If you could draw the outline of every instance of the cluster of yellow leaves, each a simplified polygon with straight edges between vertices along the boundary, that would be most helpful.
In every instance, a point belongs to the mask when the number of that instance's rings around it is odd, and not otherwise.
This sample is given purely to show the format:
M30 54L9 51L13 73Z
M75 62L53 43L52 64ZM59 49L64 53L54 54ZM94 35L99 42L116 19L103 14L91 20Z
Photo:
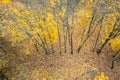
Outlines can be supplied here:
M105 17L103 22L102 25L104 27L103 30L104 28L103 33L105 35L102 35L103 37L101 41L103 42L101 43L104 43L106 38L108 38L110 33L113 29L113 27L115 23L116 19L115 14L110 13L112 14L107 14Z
M44 14L41 12L37 12L30 10L29 10L21 4L19 3L15 3L15 4L10 6L9 9L9 11L5 14L11 15L7 18L9 19L5 19L4 22L7 23L5 27L4 25L4 30L2 32L4 37L9 36L9 41L11 41L13 46L15 46L22 42L26 41L24 40L28 40L28 41L29 42L31 42L31 41L30 41L29 40L34 39L37 39L42 46L46 47L46 44L43 45L42 42L43 41L45 40L45 43L47 43L47 47L57 42L58 37L57 22L56 23L54 15L50 12L46 12L48 13ZM28 50L26 50L26 54L28 54L31 52ZM25 33L28 32L30 36L27 36L29 35ZM9 17L12 16L12 19ZM32 43L32 44L34 43L33 40Z
M48 5L55 6L56 4L60 4L61 0L46 0L47 4ZM63 0L65 1L67 0Z
M0 3L4 5L12 3L11 2L11 0L0 0Z
M84 36L82 40L85 38L86 38L86 36L88 29L89 25L92 15L92 11L90 9L84 8L82 9L81 9L77 11L76 12L74 18L75 22L74 20L74 26L75 26L74 30L77 31L74 33L78 34L82 34L82 36ZM80 40L81 43L78 44L81 44L82 43ZM79 41L78 41L78 42L79 42Z
M107 14L104 19L103 25L104 29L103 27L104 31L104 34L102 40L103 44L105 40L105 39L110 37L109 36L110 33L113 29L116 19L116 18L115 14L111 13L112 14ZM109 43L111 44L112 51L113 50L120 50L120 37L118 37L114 39L111 39Z
M49 13L48 12L46 19L45 21L44 18L46 17L43 16L40 20L39 22L35 21L33 21L34 23L33 24L37 27L34 27L32 32L31 33L31 34L36 35L37 34L41 35L42 40L44 38L47 40L48 44L52 44L57 42L58 35L57 28L57 24L55 20L54 21L54 17L53 14Z
M61 17L64 17L66 9L67 8L63 7L62 7L61 11L57 14Z
M54 21L54 17L53 14L48 12L47 15L47 17L45 17L45 16L41 14L37 14L33 12L31 12L23 8L23 12L22 13L18 10L14 8L12 8L12 11L19 16L22 16L22 18L18 18L17 16L17 20L20 24L19 23L20 27L24 26L23 27L28 29L26 30L30 30L29 33L30 31L31 35L33 35L34 38L34 35L39 34L43 37L42 38L44 37L46 40L53 43L57 41L57 34L58 36L57 31L57 24L55 20ZM25 22L26 19L27 21L28 19L29 23ZM46 19L46 20L43 19L47 18ZM30 29L31 26L31 31Z
M49 37L50 41L52 41L52 43L55 43L57 40L58 35L57 28L57 24L55 20L53 20L54 16L50 13L49 13L46 21L48 29L48 33L49 32L46 36ZM49 35L50 36L48 36L48 35Z
M101 75L95 77L94 80L109 80L109 78L108 77L104 75L103 71L101 74Z
M79 17L78 15L79 20L78 18L79 24L79 26L83 27L87 27L89 23L92 16L91 15L91 11L82 9L78 12Z
M112 51L113 50L120 50L120 37L118 37L114 39L111 39L109 43L111 44Z
M10 42L11 41L13 46L17 43L24 40L24 38L21 32L18 32L14 30L10 30L11 36Z
M47 0L47 3L54 6L55 4L55 0ZM58 0L58 1L59 1L60 0Z
M23 18L24 17L31 17L32 15L33 12L29 12L31 11L29 10L24 6L20 3L19 2L16 2L16 3L12 5L14 6L10 6L10 10L16 14L18 15L16 16L21 16ZM30 15L31 15L31 16L30 16Z

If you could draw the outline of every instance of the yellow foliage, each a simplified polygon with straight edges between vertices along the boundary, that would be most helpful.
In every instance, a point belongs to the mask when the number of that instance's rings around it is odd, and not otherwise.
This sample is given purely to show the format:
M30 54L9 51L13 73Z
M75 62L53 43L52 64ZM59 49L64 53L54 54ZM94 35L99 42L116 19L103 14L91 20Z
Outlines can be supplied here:
M111 38L110 42L112 50L120 50L120 37L116 37L118 38L112 39Z
M94 80L109 80L109 78L108 77L104 75L103 71L101 74L101 75L95 77Z
M0 4L1 3L4 5L12 3L11 2L11 0L0 0Z
M13 30L12 29L11 34L13 37L16 36L17 36L17 32Z
M44 28L46 26L45 21L41 19L40 21L40 25Z
M11 10L16 14L20 16L21 16L21 14L16 8L12 7L11 6Z
M30 53L30 51L28 50L26 50L26 54L29 55Z
M110 33L112 31L114 24L116 20L116 18L114 14L110 14L106 15L106 16L104 20L104 25L106 34Z
M4 31L3 29L2 33L4 37L8 36L9 42L10 40L13 46L18 46L22 44L20 43L24 43L25 39L26 40L32 44L34 44L34 41L31 41L31 39L37 39L37 40L42 46L46 47L50 47L51 44L55 44L57 42L58 38L57 22L56 21L54 15L50 12L45 13L45 15L42 14L45 12L39 11L41 12L37 12L30 10L29 10L23 5L18 2L16 2L16 3L12 5L9 7L9 11L5 14L9 15L8 17L3 20L3 24L4 23L7 25L2 28L4 28ZM30 51L28 50L25 51L26 54L30 54ZM47 44L42 44L42 40L43 41L46 40L45 43ZM26 45L21 45L24 46ZM12 16L12 20L11 18ZM7 21L7 24L6 23Z
M59 13L58 15L62 17L64 17L66 9L65 7L62 7L62 9Z
M46 78L42 78L42 80L48 80Z
M78 33L82 34L82 37L84 35L83 40L86 36L88 31L89 23L90 23L92 17L92 11L88 9L84 8L79 10L75 13L75 18L74 18L74 25L76 27L76 30L75 31L78 31ZM74 29L75 29L75 28ZM78 41L79 42L79 41ZM80 43L81 44L81 43Z
M92 16L91 15L91 11L83 9L79 10L77 14L78 16L77 15L78 20L77 20L79 24L77 24L81 27L87 27L90 21Z
M50 36L50 40L52 43L56 43L58 36L57 28L55 27L50 27L49 30Z
M48 4L55 6L53 5L55 5L55 1L53 0L47 0Z
M101 41L103 42L101 43L104 43L106 38L108 38L110 33L113 29L116 19L116 18L115 14L114 14L110 13L112 14L107 14L104 19L104 22L102 23L104 28L102 29L104 29L103 34L105 35L102 35L103 37Z
M38 28L34 28L33 33L35 36L38 32L38 34L42 34L42 31Z

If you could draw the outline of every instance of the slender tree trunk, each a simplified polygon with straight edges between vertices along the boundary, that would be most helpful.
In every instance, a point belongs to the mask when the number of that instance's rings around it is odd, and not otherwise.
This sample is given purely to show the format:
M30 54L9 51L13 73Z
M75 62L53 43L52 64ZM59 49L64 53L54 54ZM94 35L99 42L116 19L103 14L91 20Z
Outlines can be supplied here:
M78 50L78 54L79 53L81 49L87 40L88 40L89 36L82 42L83 43L79 46Z
M71 53L72 55L74 51L73 50L73 42L72 33L71 36Z
M99 39L102 28L102 22L101 22L99 31L95 42L93 46L93 53L95 50L97 45L98 39Z
M68 5L68 0L66 2L66 6L65 19L65 26L63 26L64 28L63 32L64 31L65 32L64 37L64 51L66 54L67 50L67 38L70 38L68 37L69 33L68 35L69 27L68 18L69 12L68 7L69 3Z
M60 54L62 53L61 46L61 37L59 27L57 25L58 34L58 38L59 42L58 40L59 44Z
M35 44L33 39L32 39L30 34L25 30L25 32L32 41L34 44L33 44L36 51L37 52L39 52L40 53L38 48L36 44Z
M67 31L65 26L64 29L64 33L65 31L64 36L64 51L66 54L67 50Z
M74 53L73 48L73 33L74 21L74 10L73 8L72 20L72 25L70 35L70 39L71 37L70 42L71 50L71 54L73 54Z
M107 38L104 43L103 43L99 49L97 49L97 53L100 54L105 45L107 44L110 39L111 38Z
M111 64L111 69L115 68L114 67L114 62L118 59L114 59ZM119 49L114 56L111 58L115 58L120 51Z

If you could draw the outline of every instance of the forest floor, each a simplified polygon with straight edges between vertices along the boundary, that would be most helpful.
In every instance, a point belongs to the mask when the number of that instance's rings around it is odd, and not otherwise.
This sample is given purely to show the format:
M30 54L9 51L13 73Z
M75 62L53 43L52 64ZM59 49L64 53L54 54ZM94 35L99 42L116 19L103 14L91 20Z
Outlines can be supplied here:
M5 74L9 75L10 79L11 80L94 80L95 76L96 76L102 72L104 72L107 77L108 75L109 79L110 80L120 80L120 64L119 62L115 62L114 67L115 68L111 69L112 57L113 54L111 50L110 52L110 48L106 47L104 49L100 55L94 52L94 54L90 49L89 43L88 45L87 42L84 46L84 48L82 48L80 53L74 52L74 54L70 54L70 52L60 54L56 52L57 53L52 53L48 55L44 54L42 50L41 53L42 54L32 53L29 55L21 54L13 55L9 56L9 59L8 56L4 57L4 59L7 59L9 60L8 62L8 66L2 69Z

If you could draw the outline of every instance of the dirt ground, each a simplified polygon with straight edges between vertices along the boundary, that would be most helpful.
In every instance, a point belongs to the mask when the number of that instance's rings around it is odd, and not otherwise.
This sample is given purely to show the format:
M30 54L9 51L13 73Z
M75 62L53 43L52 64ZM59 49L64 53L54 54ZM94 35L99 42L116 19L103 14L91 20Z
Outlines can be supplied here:
M11 56L8 60L9 60L8 63L9 66L6 67L1 70L7 75L9 75L9 79L7 80L94 80L95 76L96 76L102 72L104 72L107 77L108 75L109 79L110 80L120 80L120 64L119 62L115 62L114 67L115 68L111 69L111 65L113 52L112 51L111 52L109 47L105 47L101 54L99 56L98 54L94 52L94 54L90 49L90 45L86 43L84 46L84 48L82 48L80 53L74 52L74 54L70 54L69 52L60 54L58 52L49 54L49 55L44 54L42 50L41 53L41 54L36 53L32 53L29 55L22 54L12 55ZM9 57L3 57L6 59Z

